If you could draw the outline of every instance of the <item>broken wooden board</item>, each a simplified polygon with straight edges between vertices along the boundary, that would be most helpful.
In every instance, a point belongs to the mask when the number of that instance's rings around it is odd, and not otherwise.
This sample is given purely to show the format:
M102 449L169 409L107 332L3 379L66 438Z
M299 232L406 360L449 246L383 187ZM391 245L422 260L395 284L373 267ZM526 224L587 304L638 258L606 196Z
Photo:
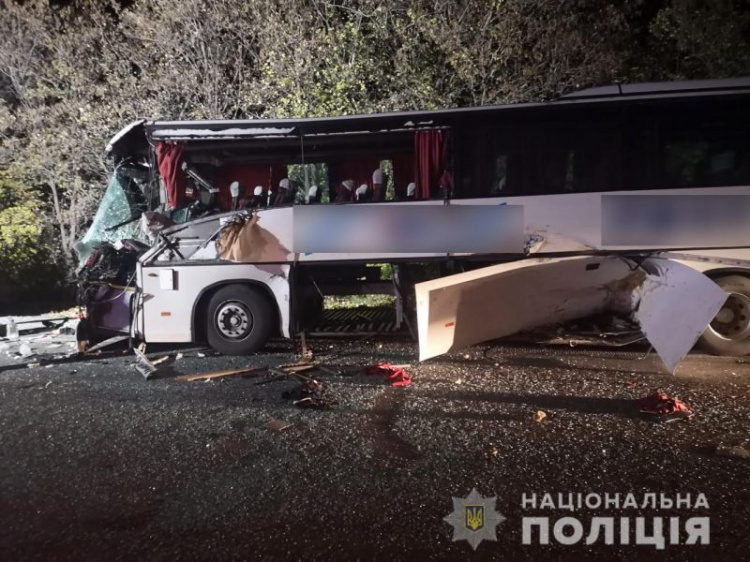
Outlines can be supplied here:
M209 380L248 373L268 369L264 366L257 366L253 367L248 367L236 369L212 372L190 375L181 375L175 379L181 382L191 382L201 380Z

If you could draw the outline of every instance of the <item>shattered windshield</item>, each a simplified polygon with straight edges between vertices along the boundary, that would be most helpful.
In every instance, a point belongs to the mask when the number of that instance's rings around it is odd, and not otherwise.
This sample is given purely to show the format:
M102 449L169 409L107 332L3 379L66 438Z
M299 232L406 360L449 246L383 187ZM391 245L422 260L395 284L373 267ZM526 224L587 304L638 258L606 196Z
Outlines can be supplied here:
M74 247L79 259L78 268L83 266L93 250L103 242L115 243L124 239L135 239L145 242L147 241L141 230L139 220L142 213L146 208L146 202L139 183L143 172L134 166L123 165L117 168L113 174L89 229Z

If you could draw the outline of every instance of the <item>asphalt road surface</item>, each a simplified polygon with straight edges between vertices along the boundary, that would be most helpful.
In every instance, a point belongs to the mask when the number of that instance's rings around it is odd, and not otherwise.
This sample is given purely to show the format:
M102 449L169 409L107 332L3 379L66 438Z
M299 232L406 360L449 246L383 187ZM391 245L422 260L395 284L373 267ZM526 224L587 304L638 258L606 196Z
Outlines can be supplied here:
M342 370L343 374L315 373L336 404L328 410L300 409L281 395L298 384L263 374L201 382L179 382L175 376L252 365L277 365L299 361L288 342L276 342L264 353L245 358L225 357L184 347L178 361L173 348L148 349L151 358L171 354L151 381L132 368L133 356L120 349L78 361L53 360L54 355L69 351L71 341L41 338L32 342L36 356L17 358L18 343L0 343L0 555L2 560L517 560L525 558L540 560L741 560L750 557L750 459L717 455L717 447L750 446L750 361L691 354L673 375L664 372L658 357L642 348L615 351L587 348L484 345L418 365L414 343L389 340L312 340L316 363ZM671 545L664 520L665 549L632 544L605 544L603 534L591 546L584 543L594 517L640 517L710 518L710 545ZM453 541L453 527L443 519L453 511L453 497L464 498L474 489L483 497L496 497L496 510L506 519L496 527L496 541L483 540L474 551L466 540ZM521 495L543 494L635 494L639 508L566 510L523 507ZM585 538L572 545L522 544L522 518L547 516L551 523L569 515L582 521ZM634 400L658 390L680 397L695 410L693 420L662 424L644 419ZM408 388L390 387L382 377L362 374L360 369L378 359L406 365L414 383ZM661 509L640 505L649 492L675 498L677 494L705 495L709 507ZM292 425L280 431L267 426L274 419ZM547 415L543 421L533 420L539 410Z

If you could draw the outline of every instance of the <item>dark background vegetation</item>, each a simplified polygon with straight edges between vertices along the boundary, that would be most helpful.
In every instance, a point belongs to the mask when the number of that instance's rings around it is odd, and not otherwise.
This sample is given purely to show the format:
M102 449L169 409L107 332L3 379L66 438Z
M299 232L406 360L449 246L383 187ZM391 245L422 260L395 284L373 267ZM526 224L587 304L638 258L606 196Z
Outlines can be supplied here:
M110 164L103 158L106 141L124 125L138 117L180 119L279 117L299 117L488 104L546 99L580 88L617 82L750 76L750 0L559 0L223 0L135 1L75 0L65 2L0 0L0 267L0 314L16 313L21 304L47 305L41 301L58 293L71 269L70 246L80 235L105 186Z

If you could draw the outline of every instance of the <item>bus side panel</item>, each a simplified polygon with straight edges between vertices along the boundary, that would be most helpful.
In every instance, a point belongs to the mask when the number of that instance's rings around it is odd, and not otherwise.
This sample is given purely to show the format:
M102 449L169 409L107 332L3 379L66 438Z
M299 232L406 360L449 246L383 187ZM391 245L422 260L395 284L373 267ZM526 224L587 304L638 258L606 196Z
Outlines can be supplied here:
M290 305L289 264L262 264L182 265L170 266L165 264L158 266L144 266L142 270L143 308L139 315L142 319L143 337L146 342L190 342L194 340L192 319L199 299L205 291L227 284L248 282L267 287L272 295L278 308L281 330L283 337L290 337ZM197 322L205 321L198 317Z
M602 241L602 195L667 195L671 196L692 195L714 196L719 195L750 195L750 186L733 186L727 187L693 188L632 191L620 191L526 196L502 198L464 199L451 200L451 205L495 205L499 204L520 205L524 207L524 228L527 239L531 245L537 240L533 253L576 252L591 250L623 250L632 249L625 246L603 246ZM702 250L701 254L723 257L737 256L738 252L732 249ZM669 246L658 245L642 246L637 249L663 249ZM740 250L746 256L748 250Z

